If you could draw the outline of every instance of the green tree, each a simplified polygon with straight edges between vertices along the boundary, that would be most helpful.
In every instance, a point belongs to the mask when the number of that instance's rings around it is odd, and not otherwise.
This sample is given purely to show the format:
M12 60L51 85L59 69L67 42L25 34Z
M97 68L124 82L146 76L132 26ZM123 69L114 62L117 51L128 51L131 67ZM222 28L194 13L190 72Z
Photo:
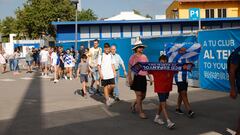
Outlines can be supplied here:
M50 22L57 21L59 17L62 21L70 21L74 20L74 15L75 11L74 7L70 2L69 0L27 0L27 1L22 9L17 9L16 13L17 21L18 35L25 35L29 37L30 38L37 38L42 34L40 33L45 32L54 35L55 33L54 27L50 24L52 23Z
M7 42L8 40L8 35L14 33L16 33L17 32L16 27L16 19L12 17L7 17L1 21L0 25L1 29L0 33L2 33L3 39L2 37L3 42Z
M89 9L85 10L83 9L82 11L78 12L78 21L90 21L97 20L97 16L95 14L93 10Z

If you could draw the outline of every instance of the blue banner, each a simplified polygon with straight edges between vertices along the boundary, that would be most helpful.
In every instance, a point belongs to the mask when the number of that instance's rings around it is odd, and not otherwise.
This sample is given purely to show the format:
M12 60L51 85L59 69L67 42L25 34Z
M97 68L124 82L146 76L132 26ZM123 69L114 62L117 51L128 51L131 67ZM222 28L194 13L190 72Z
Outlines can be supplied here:
M199 42L202 46L202 51L201 49L199 68L200 66L200 84L201 88L216 90L221 91L229 91L230 87L229 82L229 76L227 72L227 60L232 51L240 45L240 29L230 29L228 30L218 30L204 31L200 31L198 34L198 38Z
M163 70L168 71L191 71L194 66L194 64L190 63L167 63L151 62L139 62L137 63L133 66L132 66L131 70L137 74L140 70L147 71L159 71Z

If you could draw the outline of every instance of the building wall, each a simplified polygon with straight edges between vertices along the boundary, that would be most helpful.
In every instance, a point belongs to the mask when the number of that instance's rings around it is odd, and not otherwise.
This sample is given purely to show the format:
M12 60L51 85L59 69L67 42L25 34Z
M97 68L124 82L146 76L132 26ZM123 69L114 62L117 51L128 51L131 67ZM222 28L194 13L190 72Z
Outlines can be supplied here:
M195 33L199 30L199 26L198 21L182 20L167 20L165 21L144 21L136 23L137 22L132 22L126 23L125 21L121 21L116 24L115 22L111 23L104 24L100 23L89 24L85 23L84 24L80 23L78 26L78 41L84 41L96 39L111 39L126 38L130 38L139 36L144 37L153 37L170 36L174 35L175 36L185 34L191 34ZM223 28L236 27L240 27L240 19L236 18L232 19L204 19L200 22L203 29L214 29ZM57 43L74 42L75 40L75 23L69 24L62 23L56 25L57 31L57 38L56 36Z
M173 10L178 8L179 6L179 2L175 1L173 1L170 6L166 9L166 18L170 19L174 19L174 17Z
M169 7L166 11L167 17L173 19L173 14L172 10L175 9L179 9L179 19L188 19L189 17L189 9L192 8L200 8L200 14L201 18L206 18L205 14L205 10L208 9L214 9L215 18L217 18L218 13L217 9L219 9L226 8L227 12L227 18L234 17L239 17L240 13L239 9L240 7L240 2L237 1L233 2L189 2L181 3L174 1Z

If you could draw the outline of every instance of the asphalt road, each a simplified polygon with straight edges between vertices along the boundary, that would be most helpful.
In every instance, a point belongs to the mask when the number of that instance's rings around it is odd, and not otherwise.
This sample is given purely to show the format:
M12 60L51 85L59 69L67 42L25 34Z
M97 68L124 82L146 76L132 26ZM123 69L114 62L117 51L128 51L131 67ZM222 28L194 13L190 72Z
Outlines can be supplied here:
M80 80L62 80L58 83L54 84L49 78L41 78L39 73L28 74L22 73L17 76L13 76L12 73L0 74L0 134L3 135L217 135L221 134L226 135L231 135L236 126L238 116L240 115L240 99L234 100L230 99L227 93L205 90L198 88L193 88L189 87L189 98L193 109L196 113L196 117L191 119L184 115L179 115L175 114L175 110L177 94L175 85L168 101L168 108L170 117L177 127L173 130L166 129L166 125L156 125L153 121L158 103L158 99L153 91L153 86L148 86L147 98L144 102L144 108L146 113L149 118L145 120L140 119L137 114L130 113L130 106L135 97L134 93L125 86L125 79L120 79L120 94L121 101L116 103L111 107L106 107L103 103L103 97L97 96L91 96L86 99L73 93L80 88Z

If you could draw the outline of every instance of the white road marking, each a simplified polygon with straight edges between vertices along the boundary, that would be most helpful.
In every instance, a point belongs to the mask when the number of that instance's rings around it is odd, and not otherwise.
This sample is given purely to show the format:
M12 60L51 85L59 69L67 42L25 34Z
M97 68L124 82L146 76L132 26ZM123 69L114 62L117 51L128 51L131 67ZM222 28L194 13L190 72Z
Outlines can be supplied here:
M8 82L12 82L17 80L11 79L0 79L0 81Z

